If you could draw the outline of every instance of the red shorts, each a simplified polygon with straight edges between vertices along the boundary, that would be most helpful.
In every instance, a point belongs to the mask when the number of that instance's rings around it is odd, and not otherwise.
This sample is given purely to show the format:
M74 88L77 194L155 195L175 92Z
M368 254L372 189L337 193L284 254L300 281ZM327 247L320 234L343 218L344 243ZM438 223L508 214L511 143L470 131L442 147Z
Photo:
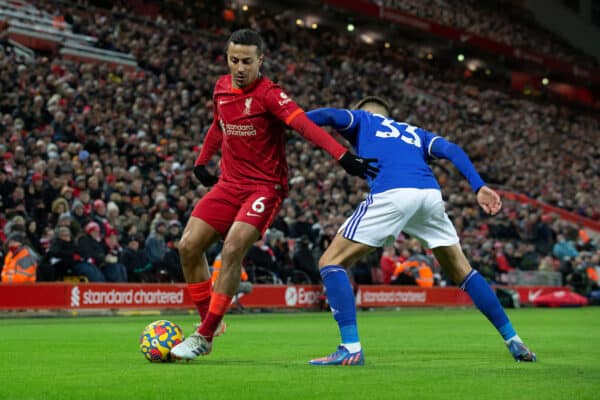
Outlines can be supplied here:
M191 215L201 219L210 225L225 237L233 222L238 221L247 223L256 227L262 235L270 225L278 212L285 195L283 191L267 186L257 186L245 188L219 181L195 206Z

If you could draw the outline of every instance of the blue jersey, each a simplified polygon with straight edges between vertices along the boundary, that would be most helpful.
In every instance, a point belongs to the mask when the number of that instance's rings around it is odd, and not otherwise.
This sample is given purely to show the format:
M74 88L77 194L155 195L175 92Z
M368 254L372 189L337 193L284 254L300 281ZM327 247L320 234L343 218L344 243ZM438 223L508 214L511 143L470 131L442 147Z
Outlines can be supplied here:
M319 126L331 125L350 142L358 155L364 158L377 158L380 171L375 179L367 179L373 194L398 188L441 189L428 163L431 159L440 158L449 159L469 181L475 193L484 183L468 157L460 147L426 130L376 114L361 110L351 110L324 108L308 112L307 116Z

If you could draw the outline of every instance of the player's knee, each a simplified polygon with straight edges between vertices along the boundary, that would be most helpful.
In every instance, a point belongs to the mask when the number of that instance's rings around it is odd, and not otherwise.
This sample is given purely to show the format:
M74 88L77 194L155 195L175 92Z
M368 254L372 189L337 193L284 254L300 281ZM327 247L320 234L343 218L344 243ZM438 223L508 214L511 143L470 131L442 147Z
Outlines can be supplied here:
M326 250L321 256L318 263L320 269L321 269L327 266L334 265L346 267L349 260L347 254L342 247L340 252L340 247L336 246L329 246Z
M222 261L223 259L223 264L227 264L234 263L238 260L241 261L244 256L242 247L234 243L228 242L226 241L223 246L221 253Z
M198 243L194 243L194 241L190 239L190 236L184 235L181 240L179 244L178 250L182 259L187 259L199 257L202 253L202 249L200 249Z
M325 253L319 258L318 267L320 269L321 269L329 265L333 265L334 264L332 258L326 253Z

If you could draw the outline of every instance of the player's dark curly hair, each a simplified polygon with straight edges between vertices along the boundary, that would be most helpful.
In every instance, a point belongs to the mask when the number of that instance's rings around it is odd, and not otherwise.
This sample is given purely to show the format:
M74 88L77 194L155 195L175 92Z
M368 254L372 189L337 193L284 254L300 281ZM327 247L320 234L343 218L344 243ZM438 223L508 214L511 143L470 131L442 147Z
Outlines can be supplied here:
M265 43L259 33L253 30L249 29L241 29L233 32L230 36L225 46L225 51L226 53L230 43L245 45L255 45L257 48L257 52L259 56L264 53L265 49Z
M391 110L390 106L388 102L382 98L377 96L368 96L363 98L353 105L352 104L351 109L356 110L362 108L365 104L370 103L375 103L385 108L388 115L390 114Z

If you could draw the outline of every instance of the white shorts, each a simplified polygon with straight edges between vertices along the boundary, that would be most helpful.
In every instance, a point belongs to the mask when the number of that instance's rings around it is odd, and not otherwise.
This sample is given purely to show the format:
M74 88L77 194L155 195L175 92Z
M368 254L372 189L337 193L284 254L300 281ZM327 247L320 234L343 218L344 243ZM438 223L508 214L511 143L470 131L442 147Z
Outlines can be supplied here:
M395 239L402 231L420 240L423 245L429 248L454 245L460 242L454 226L446 213L440 190L429 189L399 188L369 196L360 204L351 217L346 220L338 231L347 239L374 247L381 247L390 238Z

